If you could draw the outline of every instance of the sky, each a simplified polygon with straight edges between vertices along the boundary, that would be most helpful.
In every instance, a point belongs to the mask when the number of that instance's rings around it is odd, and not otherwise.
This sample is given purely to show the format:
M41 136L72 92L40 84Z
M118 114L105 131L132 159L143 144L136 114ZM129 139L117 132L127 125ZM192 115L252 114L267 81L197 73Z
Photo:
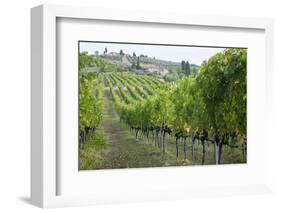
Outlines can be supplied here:
M158 59L166 60L176 62L181 62L182 60L189 61L189 63L194 64L201 65L202 62L210 57L215 54L224 50L224 48L206 47L199 47L177 46L154 45L132 44L110 43L81 42L80 43L80 52L86 51L90 54L95 54L95 50L99 52L99 54L102 54L106 46L109 52L115 52L119 53L121 48L125 54L133 54L134 51L138 55L142 54L150 57L154 57Z

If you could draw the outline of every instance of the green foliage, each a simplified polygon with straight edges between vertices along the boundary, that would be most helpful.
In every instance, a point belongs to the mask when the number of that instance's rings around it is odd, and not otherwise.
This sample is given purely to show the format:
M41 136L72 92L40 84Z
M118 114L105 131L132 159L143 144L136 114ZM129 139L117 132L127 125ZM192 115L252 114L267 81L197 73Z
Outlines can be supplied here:
M79 70L83 70L82 69L87 67L93 64L94 62L93 57L89 56L87 52L82 52L80 53L79 54Z
M181 69L183 73L185 70L185 62L184 59L181 63Z
M95 129L99 124L102 118L103 104L103 100L101 96L96 96L96 91L100 91L102 90L102 86L103 84L98 82L97 79L98 73L82 73L84 74L80 74L80 81L79 102L79 126L80 136L84 133L86 128L91 128Z
M136 69L140 69L140 60L138 56L137 58L137 62Z
M178 137L178 135L192 137L197 134L197 140L206 141L214 141L218 139L220 144L226 144L230 147L235 147L240 143L245 143L246 139L246 118L247 100L246 81L247 53L245 49L230 48L213 56L203 63L199 69L191 66L188 61L182 61L182 67L185 73L180 70L172 70L166 79L169 83L155 77L134 74L126 72L116 72L114 66L110 66L102 60L98 60L93 56L90 63L87 58L87 54L82 56L85 64L88 66L92 63L99 67L105 73L80 73L80 136L84 132L87 127L97 129L101 121L103 112L103 100L99 94L101 94L103 82L109 87L111 96L121 120L131 128L142 131L155 130L164 138L166 132L171 131L172 135ZM137 57L137 64L134 64L135 67L139 66L141 57ZM83 151L81 155L88 156ZM235 140L234 137L229 135L236 135ZM180 74L184 75L181 79ZM84 164L87 165L87 159ZM102 81L98 79L102 77ZM207 131L208 134L204 136Z
M204 128L210 129L226 133L233 130L237 131L241 134L246 134L246 60L247 57L246 50L242 49L227 49L222 53L217 54L203 63L196 79L198 86L197 91L201 98L202 103L204 106L204 116L208 120L205 123Z
M165 81L170 82L175 81L179 79L179 75L178 75L177 71L173 70L171 70L168 75L167 75L164 77Z
M208 130L211 136L219 133L221 136L234 131L238 134L246 137L246 50L242 49L226 49L224 52L216 54L207 61L204 62L196 76L188 76L177 82L163 85L154 91L154 95L140 102L126 101L122 108L118 110L122 112L122 119L131 126L143 128L155 127L159 126L161 127L168 126L175 132L183 132L190 133L196 131ZM190 63L184 62L185 65Z
M188 75L186 76L190 75L191 70L190 65L188 61L186 61L185 66L185 70L184 70L186 75Z
M88 53L86 52L81 52L83 53L79 53L79 71L83 71L88 69L87 68L94 66L98 68L96 69L101 72L110 71L108 72L113 71L113 69L112 65L108 64L106 61L99 57L95 56L88 55Z
M191 71L191 67L188 61L185 62L184 59L181 63L181 73L182 73L187 76L190 75Z

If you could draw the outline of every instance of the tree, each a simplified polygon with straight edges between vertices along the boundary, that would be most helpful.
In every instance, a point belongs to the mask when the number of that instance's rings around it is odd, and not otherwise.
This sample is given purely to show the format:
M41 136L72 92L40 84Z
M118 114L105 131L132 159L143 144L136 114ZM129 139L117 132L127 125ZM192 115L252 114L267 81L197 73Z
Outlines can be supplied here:
M123 50L120 50L120 55L123 56L124 56L124 54Z
M165 78L164 76L165 81L170 82L178 80L179 78L178 74L176 70L171 70L170 69L169 74L165 75Z
M134 51L133 53L133 57L136 57L136 53Z
M99 51L95 51L95 55L98 56L99 55Z
M181 63L181 69L183 73L185 70L185 62L184 59Z
M87 52L81 52L83 53L79 53L79 69L80 71L85 68L90 66L94 65L98 68L100 72L111 71L113 70L112 65L109 64L104 60L102 58L89 55L88 54Z
M191 70L190 69L190 65L188 61L186 61L185 64L185 73L187 76L190 75Z
M138 56L137 58L137 62L136 69L140 69L140 61Z
M80 53L79 54L79 70L80 70L89 66L93 63L94 63L93 57L89 55L88 56L88 52L82 52Z

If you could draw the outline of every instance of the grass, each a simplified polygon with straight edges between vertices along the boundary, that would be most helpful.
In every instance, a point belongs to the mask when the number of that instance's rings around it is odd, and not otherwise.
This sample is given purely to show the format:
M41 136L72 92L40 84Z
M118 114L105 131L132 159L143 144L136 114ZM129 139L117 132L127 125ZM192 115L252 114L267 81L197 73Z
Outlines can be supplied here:
M90 136L86 142L87 143L82 144L79 151L80 167L81 170L87 169L89 168L97 161L101 158L101 154L102 150L106 149L107 146L105 140L102 130L99 127L95 132L95 133Z

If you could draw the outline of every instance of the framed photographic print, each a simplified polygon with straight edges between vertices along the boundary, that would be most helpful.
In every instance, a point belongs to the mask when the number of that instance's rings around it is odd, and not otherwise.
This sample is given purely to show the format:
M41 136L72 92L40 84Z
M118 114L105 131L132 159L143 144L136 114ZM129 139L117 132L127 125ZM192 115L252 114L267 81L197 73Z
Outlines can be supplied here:
M105 10L97 8L88 8L44 5L32 9L32 128L31 197L34 204L43 207L66 206L124 202L138 202L146 200L160 200L204 196L262 193L270 191L270 126L272 101L271 97L273 72L272 63L273 42L272 37L272 21L267 19L203 16L194 16L183 14L166 14L146 12Z

